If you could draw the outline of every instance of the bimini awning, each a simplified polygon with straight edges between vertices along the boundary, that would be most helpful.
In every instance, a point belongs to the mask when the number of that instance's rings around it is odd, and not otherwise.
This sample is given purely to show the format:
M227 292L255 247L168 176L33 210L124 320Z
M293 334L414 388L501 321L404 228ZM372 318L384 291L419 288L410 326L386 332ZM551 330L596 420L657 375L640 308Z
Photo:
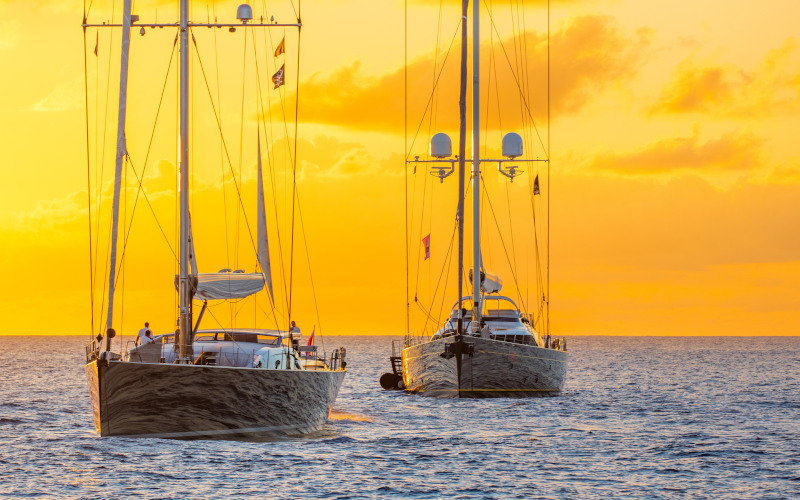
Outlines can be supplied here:
M263 273L223 272L217 273L202 273L195 275L197 282L196 288L194 292L194 299L199 300L209 300L240 299L254 294L262 290L265 284L265 279ZM178 287L179 279L176 275L176 288Z

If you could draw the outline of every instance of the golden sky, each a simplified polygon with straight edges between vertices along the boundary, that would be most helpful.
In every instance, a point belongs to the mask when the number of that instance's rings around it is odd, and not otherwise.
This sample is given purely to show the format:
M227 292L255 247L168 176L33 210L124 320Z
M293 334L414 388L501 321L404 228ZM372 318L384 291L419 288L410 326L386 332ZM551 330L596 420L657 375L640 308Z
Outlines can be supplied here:
M800 7L794 0L551 1L551 175L549 183L551 254L551 327L554 334L669 335L800 335L800 158L796 136L800 120L800 42L796 36ZM406 328L404 234L404 2L303 0L297 153L298 187L306 238L296 232L294 315L305 333L320 324L325 334L403 334ZM100 325L115 137L119 31L87 31L92 215L94 273L90 272L82 2L0 1L0 235L0 262L5 270L0 305L6 334L88 334ZM276 60L270 53L284 32L244 42L244 33L196 29L197 43L229 149L230 163L223 150L197 58L192 61L192 215L201 272L230 267L256 270L246 226L255 220L255 124L258 116L272 116L261 144L275 177L268 190L273 267L288 259L290 155L293 150L297 36L286 30L287 53ZM174 291L176 110L175 60L167 77L174 29L132 35L127 136L131 158L158 221L140 197L117 293L115 327L128 336L148 319L158 332L173 330L177 304ZM545 1L484 3L482 60L484 92L490 92L485 156L498 157L500 134L520 126L520 102L502 98L517 91L501 46L524 55L531 111L546 145L547 31ZM458 42L442 64L459 19L459 3L438 1L408 0L409 135L424 123L411 154L424 154L429 132L444 131L457 138ZM410 287L424 300L431 300L453 226L456 175L439 184L421 173L411 177L412 204L423 201L416 189L425 189L427 212L412 219L411 266L416 274L418 234L432 234L432 260L423 262ZM491 165L484 173L504 231L513 225L519 233L511 248L523 297L532 294L533 233L525 229L531 216L528 175L509 185ZM259 315L268 299L212 307L216 322L269 327L276 321ZM509 295L513 285L501 242L487 229L484 257L489 268L503 274ZM146 21L174 22L177 2L137 0L133 11ZM233 19L237 2L190 2L195 19ZM434 102L435 116L425 118L435 64L444 65ZM95 0L89 21L111 20L112 2ZM138 187L131 169L123 212L129 223ZM274 92L268 77L285 61L288 85ZM280 22L292 22L292 8L281 3L267 9ZM156 108L166 81L165 100L148 155ZM231 169L238 176L245 212L239 212ZM255 51L268 66L256 68L246 50ZM284 273L275 270L276 288L283 289ZM264 3L253 2L256 17L264 13ZM283 129L281 101L291 120ZM445 298L445 313L455 299L454 291ZM250 83L258 72L262 93ZM512 22L510 7L525 16ZM96 300L89 306L91 279ZM118 22L121 0L112 8Z

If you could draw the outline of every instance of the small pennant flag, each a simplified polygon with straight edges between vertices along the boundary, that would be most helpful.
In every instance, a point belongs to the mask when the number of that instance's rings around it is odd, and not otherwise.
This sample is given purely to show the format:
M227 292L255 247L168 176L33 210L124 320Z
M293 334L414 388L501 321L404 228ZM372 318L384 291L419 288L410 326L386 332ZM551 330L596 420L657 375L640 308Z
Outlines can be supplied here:
M275 58L282 54L285 53L285 37L284 37L279 44L275 50L274 54Z
M98 55L99 37L99 31L98 34L96 36L96 44L94 50L94 55L96 56Z
M315 331L315 324L314 327L308 341L308 346L313 346L314 335Z
M537 176L535 178L533 189L533 194L536 195L540 195L540 189L538 173Z
M280 69L272 76L272 80L274 84L274 89L276 89L281 86L284 85L284 66L286 65L282 65Z
M425 255L424 259L426 260L430 258L430 234L425 237L422 239L424 245Z

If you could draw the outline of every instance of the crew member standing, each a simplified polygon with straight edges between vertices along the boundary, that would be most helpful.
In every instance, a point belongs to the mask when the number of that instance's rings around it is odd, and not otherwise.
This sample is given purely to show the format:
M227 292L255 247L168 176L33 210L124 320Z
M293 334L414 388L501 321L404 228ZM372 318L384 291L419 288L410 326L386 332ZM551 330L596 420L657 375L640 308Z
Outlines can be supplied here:
M149 322L145 322L144 324L144 328L140 329L137 336L135 343L137 346L143 343L143 339L148 335L146 334L150 331L149 328Z

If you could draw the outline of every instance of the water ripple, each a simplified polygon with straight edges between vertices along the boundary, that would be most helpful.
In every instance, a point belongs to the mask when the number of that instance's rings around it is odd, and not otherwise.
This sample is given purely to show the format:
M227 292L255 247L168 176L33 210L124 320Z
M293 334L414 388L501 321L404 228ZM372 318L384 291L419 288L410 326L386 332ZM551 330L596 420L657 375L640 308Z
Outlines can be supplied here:
M389 337L336 337L336 345L347 345L350 371L329 422L318 432L301 438L264 441L179 441L95 437L82 367L82 337L0 337L0 352L4 353L0 370L0 498L343 498L513 498L528 499L577 498L800 498L800 395L800 345L795 338L573 338L567 389L563 397L528 400L436 400L380 390L377 380L388 368Z

